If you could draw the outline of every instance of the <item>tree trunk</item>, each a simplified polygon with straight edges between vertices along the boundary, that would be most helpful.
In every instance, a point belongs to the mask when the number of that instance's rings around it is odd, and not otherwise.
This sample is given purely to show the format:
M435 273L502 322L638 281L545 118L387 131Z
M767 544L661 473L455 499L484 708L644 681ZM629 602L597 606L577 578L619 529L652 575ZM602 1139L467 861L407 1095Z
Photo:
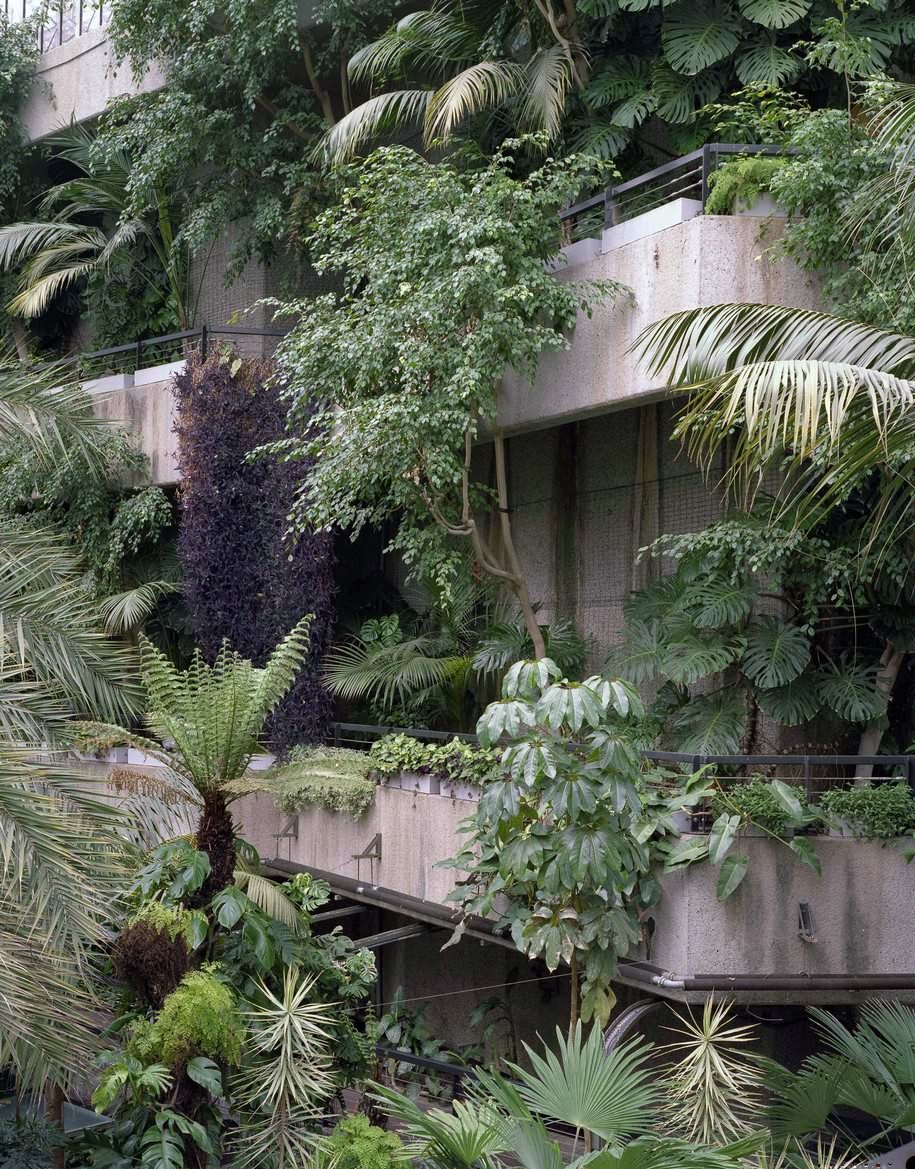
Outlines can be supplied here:
M534 658L538 660L546 656L545 642L521 567L514 543L510 515L508 484L506 465L505 439L501 431L494 433L494 445L497 491L502 540L512 576L509 585L517 600L527 629L533 644Z
M887 642L882 655L876 682L877 693L888 703L906 655L904 651L896 649L892 642ZM884 732L884 721L880 719L867 724L861 734L857 754L867 756L877 755ZM861 764L856 768L855 777L858 783L870 779L873 774L873 764Z
M48 1087L45 1111L45 1118L55 1131L55 1142L50 1151L50 1158L53 1169L65 1169L66 1161L66 1151L64 1143L64 1107L65 1099L63 1091L59 1085L55 1083Z
M221 890L234 882L235 859L235 829L224 792L216 791L206 793L197 831L197 848L208 855L210 862L210 873L200 891L201 902L207 901Z
M27 364L29 355L28 353L27 334L20 321L14 317L9 317L10 330L14 343L19 361L23 364Z

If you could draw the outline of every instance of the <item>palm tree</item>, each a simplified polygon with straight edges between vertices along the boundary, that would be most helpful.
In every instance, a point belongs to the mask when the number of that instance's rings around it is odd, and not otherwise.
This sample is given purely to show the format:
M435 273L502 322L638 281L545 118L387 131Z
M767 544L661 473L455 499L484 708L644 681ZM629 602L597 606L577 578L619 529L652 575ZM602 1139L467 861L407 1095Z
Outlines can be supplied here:
M229 805L241 793L232 787L243 779L268 717L292 685L307 656L311 615L304 616L274 651L263 668L256 668L224 643L212 665L207 664L198 650L187 670L178 670L146 637L140 637L140 671L149 704L148 722L155 740L112 724L86 723L81 732L109 745L131 745L163 764L163 783L171 787L177 797L198 808L197 848L209 857L209 874L200 892L201 904L235 880L235 835Z
M11 1068L23 1088L36 1088L49 1080L63 1086L83 1069L92 1033L92 947L102 939L104 918L123 891L125 817L111 802L100 800L92 783L66 766L59 753L74 715L127 719L138 713L140 693L132 651L105 638L96 606L83 585L81 569L55 532L24 529L11 520L0 523L0 1067ZM0 439L30 444L41 467L77 460L102 473L104 425L93 418L90 401L78 388L55 385L55 370L39 375L19 367L0 367Z
M13 317L34 318L42 315L56 295L96 272L107 273L115 257L134 246L141 239L146 242L154 258L155 268L139 270L146 282L157 287L164 276L181 330L191 328L195 309L190 282L189 256L179 237L174 195L157 185L140 192L145 206L137 213L138 194L134 187L135 172L130 157L123 152L110 152L102 159L96 154L94 135L84 127L75 125L48 142L55 150L54 158L77 169L79 175L50 188L38 202L38 219L0 226L0 271L18 273L17 290L6 308Z

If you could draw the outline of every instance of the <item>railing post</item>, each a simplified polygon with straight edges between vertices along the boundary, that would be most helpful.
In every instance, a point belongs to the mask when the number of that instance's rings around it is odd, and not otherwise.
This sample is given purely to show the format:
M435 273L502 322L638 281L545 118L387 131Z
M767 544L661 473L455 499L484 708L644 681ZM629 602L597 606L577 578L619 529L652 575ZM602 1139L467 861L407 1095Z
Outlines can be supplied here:
M701 200L703 212L704 213L709 191L709 180L711 169L711 156L712 148L710 144L705 143L702 148L701 179Z
M141 368L142 364L142 354L143 344L142 340L138 339L135 344L135 372Z
M617 206L615 200L615 187L612 186L607 188L605 192L604 213L604 231L608 230L617 224Z
M201 328L200 344L201 356L206 359L208 352L208 327L204 324Z

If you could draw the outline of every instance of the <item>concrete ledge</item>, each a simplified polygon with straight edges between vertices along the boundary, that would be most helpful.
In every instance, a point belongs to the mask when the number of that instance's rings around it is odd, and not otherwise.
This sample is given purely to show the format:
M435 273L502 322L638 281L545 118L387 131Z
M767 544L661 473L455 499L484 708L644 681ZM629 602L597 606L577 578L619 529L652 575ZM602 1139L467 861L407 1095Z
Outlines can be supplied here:
M820 857L824 873L821 878L784 846L766 839L741 840L740 851L751 858L748 873L736 892L723 903L716 897L717 867L702 863L663 878L663 898L652 914L655 926L648 957L652 964L682 975L769 975L910 974L915 971L915 866L906 863L901 848L912 840L884 844L869 840L817 837L809 838ZM809 906L814 936L806 941L799 933L799 905Z
M581 313L568 352L544 355L533 387L511 370L504 379L499 421L508 432L535 430L657 400L668 392L663 380L650 378L631 353L632 344L645 327L673 313L705 305L738 302L790 305L805 308L822 308L818 291L793 261L768 259L766 252L784 233L785 220L745 216L688 216L690 200L679 200L609 231L630 231L640 218L660 225L665 216L678 220L559 271L557 279L613 279L631 290L632 298L597 307L591 319Z

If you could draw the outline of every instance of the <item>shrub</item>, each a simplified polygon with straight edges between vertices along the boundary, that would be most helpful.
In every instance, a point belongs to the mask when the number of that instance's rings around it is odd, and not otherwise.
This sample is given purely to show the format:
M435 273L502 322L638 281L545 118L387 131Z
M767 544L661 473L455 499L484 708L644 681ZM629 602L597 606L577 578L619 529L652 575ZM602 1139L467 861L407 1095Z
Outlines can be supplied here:
M430 753L429 768L433 773L453 782L462 782L481 786L499 777L502 752L496 749L483 749L463 740L455 739L441 746L433 748Z
M373 1126L364 1115L346 1116L337 1124L325 1146L334 1169L391 1169L406 1162L403 1143L397 1135Z
M750 208L761 194L769 190L773 179L785 165L785 160L777 157L763 156L737 158L722 164L710 177L709 183L710 189L706 204L706 211L710 214L730 214L742 209Z
M404 734L384 736L372 744L369 756L373 770L383 776L389 776L401 772L424 773L429 771L432 755L432 749L428 744Z
M46 1122L29 1117L18 1120L0 1120L0 1169L52 1169L52 1147L55 1135Z
M374 802L377 783L370 776L372 765L369 754L348 749L296 746L288 754L286 762L273 779L275 797L280 808L288 814L295 814L310 805L318 805L332 811L348 815L356 819L363 815Z
M238 1066L241 1059L243 1026L233 992L208 969L188 973L177 989L169 995L151 1027L142 1029L134 1037L135 1054L146 1063L159 1062L173 1069L181 1068L196 1056L205 1056L225 1066Z
M820 800L821 807L834 819L846 822L856 836L889 839L908 834L915 826L915 799L907 783L900 782L893 784L885 783L874 785L868 784L841 789L833 789L825 793Z
M777 835L784 835L788 829L797 826L797 819L791 816L783 804L777 799L769 782L757 775L746 782L738 783L727 789L727 799L720 795L713 798L712 807L716 815L726 811L736 811L753 824ZM802 808L806 806L806 795L801 787L785 785L790 793L800 804Z
M213 661L225 637L245 657L261 667L278 642L305 613L313 613L309 659L271 720L269 739L280 750L294 744L325 739L333 707L322 680L320 661L330 642L334 620L333 537L328 533L303 532L292 546L287 541L287 519L295 487L307 473L307 463L288 464L271 459L246 460L252 448L279 438L285 433L285 419L271 362L227 358L219 353L204 359L195 355L175 381L179 461L182 473L179 551L185 582L185 594L193 633L208 660Z

